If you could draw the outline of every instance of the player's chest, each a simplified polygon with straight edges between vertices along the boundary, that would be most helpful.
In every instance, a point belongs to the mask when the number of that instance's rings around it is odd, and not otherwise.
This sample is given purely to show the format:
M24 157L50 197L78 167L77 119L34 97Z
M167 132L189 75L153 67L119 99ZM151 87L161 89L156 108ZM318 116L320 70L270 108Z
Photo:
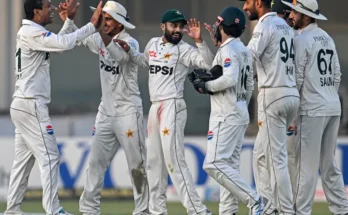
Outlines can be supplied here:
M115 59L113 59L105 47L100 45L98 48L99 62L99 66L100 72L104 74L105 75L116 75L120 74L119 67L119 66Z
M149 59L149 71L150 75L160 75L162 76L173 75L174 71L175 68L178 63L179 57L179 52L177 47L175 46L169 47L161 45L157 46L153 46L149 49L148 53Z

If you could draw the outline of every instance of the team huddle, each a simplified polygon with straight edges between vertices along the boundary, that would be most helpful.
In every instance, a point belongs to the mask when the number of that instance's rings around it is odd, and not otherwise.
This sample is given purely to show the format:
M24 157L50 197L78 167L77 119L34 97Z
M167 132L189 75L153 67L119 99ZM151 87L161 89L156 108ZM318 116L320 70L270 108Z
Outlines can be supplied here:
M16 85L10 112L15 128L15 155L10 181L6 214L23 214L20 207L27 187L29 175L36 159L40 168L43 190L43 207L47 215L69 215L60 204L58 196L59 154L47 106L50 102L50 52L61 52L83 45L99 56L99 62L102 96L95 122L90 155L84 189L79 202L80 212L86 215L100 215L100 192L102 191L105 173L120 146L125 150L133 191L135 207L133 215L167 215L166 194L169 175L184 207L189 215L212 215L211 211L205 206L197 192L185 159L184 146L184 130L187 117L186 104L183 98L184 84L187 77L197 92L211 97L211 106L206 157L202 168L220 185L219 215L237 214L239 201L246 204L250 215L294 215L311 215L319 168L324 190L331 212L336 215L348 215L348 203L341 173L335 162L335 152L341 112L338 94L341 72L337 53L333 39L317 25L316 20L327 20L320 12L317 0L245 0L243 8L250 21L259 20L247 46L239 39L246 27L246 19L243 10L232 6L224 8L218 16L214 25L204 24L218 50L215 57L201 36L201 23L195 19L186 19L183 13L175 9L168 10L162 16L160 25L163 35L151 39L141 54L138 42L127 31L136 28L130 21L125 8L120 3L111 0L90 9L94 12L89 24L79 28L73 22L79 6L76 0L66 0L56 8L64 24L58 35L48 31L43 27L52 22L54 8L49 0L26 0L24 6L26 16L17 35L16 58ZM257 81L258 124L259 128L253 152L253 168L256 185L256 191L240 175L240 155L249 119L248 106L254 90ZM143 110L137 79L139 67L148 69L150 99L152 103L148 116L147 132L148 142L145 146L145 129L143 125ZM196 47L181 40L184 33L195 42ZM198 68L190 72L190 67Z

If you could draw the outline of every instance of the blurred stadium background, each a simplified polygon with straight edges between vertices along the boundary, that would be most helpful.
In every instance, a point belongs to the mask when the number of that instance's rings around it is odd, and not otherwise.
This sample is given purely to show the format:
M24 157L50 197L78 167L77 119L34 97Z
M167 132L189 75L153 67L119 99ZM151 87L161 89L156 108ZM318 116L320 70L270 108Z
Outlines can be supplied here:
M71 207L73 212L77 212L77 200L83 186L85 170L88 158L90 141L94 122L101 96L98 58L85 47L78 47L64 54L51 54L51 65L52 101L49 106L51 118L60 151L62 155L60 186L60 197L69 201L63 203ZM8 179L11 168L13 155L14 128L9 115L9 107L11 103L15 80L14 69L16 34L21 25L21 20L24 14L23 9L24 0L0 0L2 7L0 7L0 141L1 148L0 153L0 201L5 201ZM214 23L217 15L225 6L232 5L243 7L242 3L235 0L119 0L126 8L133 24L138 27L128 32L139 41L141 52L151 37L161 35L160 26L160 17L165 10L174 8L183 12L187 18L197 18L203 23ZM197 94L187 81L184 91L188 109L188 117L186 127L186 156L198 188L203 200L213 202L218 200L218 187L214 181L208 178L201 167L204 157L210 105L209 97ZM348 93L346 85L348 78L346 71L348 67L348 62L345 58L348 54L348 45L347 41L348 31L348 15L346 11L348 0L318 0L322 13L330 19L325 22L319 22L320 26L328 32L335 40L341 64L342 82L340 89L340 96L342 103L342 116L339 140L337 150L337 162L343 173L346 185L348 185L348 141L345 137L348 133ZM132 209L130 184L124 155L122 149L116 156L106 175L103 193L103 198L113 200L128 200L124 203L104 205L104 212L110 214L130 214ZM250 107L250 116L251 120L242 154L241 169L242 174L253 185L253 178L251 166L251 155L254 139L257 132L257 107L256 100L257 92L255 91ZM145 123L150 104L148 90L148 74L146 70L139 69L139 86L143 102ZM89 21L92 14L88 6L96 6L99 0L80 0L81 6L74 22L80 27ZM39 170L35 166L29 181L30 192L27 192L26 199L30 200L41 199ZM51 32L58 32L63 23L56 12L55 22L47 27ZM40 202L28 202L25 206L28 212L38 212L42 211ZM325 203L316 203L314 214L329 214ZM255 22L247 23L248 28L241 39L246 43L250 38ZM179 200L173 187L169 185L168 192L168 199L174 202ZM317 202L326 201L319 181L316 196ZM212 44L206 31L202 27L203 37L210 45L211 49L215 54L217 49ZM125 205L126 211L112 209L112 206ZM169 211L175 214L184 214L181 208ZM209 203L213 210L217 211L217 203ZM51 0L54 5L58 5L61 0ZM5 210L5 204L0 204L0 212ZM171 208L177 208L180 204L172 203ZM184 37L187 42L192 43L188 38Z

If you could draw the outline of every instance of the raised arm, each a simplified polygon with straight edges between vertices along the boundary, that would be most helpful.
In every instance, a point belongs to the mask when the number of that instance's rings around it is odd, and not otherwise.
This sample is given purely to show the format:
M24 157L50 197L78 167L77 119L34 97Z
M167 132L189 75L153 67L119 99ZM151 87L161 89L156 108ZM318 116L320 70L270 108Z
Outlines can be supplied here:
M183 49L182 63L187 67L194 66L208 70L212 68L212 64L214 59L214 57L211 51L205 42L204 41L200 43L196 43L197 47L197 48L191 46L187 44L186 43Z
M146 46L144 52L145 53L139 53L139 51L135 49L137 48L132 47L126 42L125 41L116 39L114 42L118 43L121 48L126 52L129 54L131 60L140 67L144 68L148 68L149 66L149 51L152 44L155 43L155 39L150 40Z
M202 40L201 35L201 29L200 22L195 19L190 19L187 24L188 24L188 29L183 30L191 39L195 41L197 48L195 48L186 44L183 46L183 50L180 50L183 52L183 56L181 59L183 64L188 67L193 66L206 69L208 70L212 68L212 65L214 57L213 53L211 51L205 42Z
M58 34L58 35L62 35L74 32L75 31L78 29L74 23L74 19L78 10L80 3L77 2L77 0L65 0L65 2L64 3L60 3L56 10L58 13L61 19L64 23L64 24L59 33Z
M27 46L33 50L40 51L52 52L56 52L63 51L71 49L76 45L78 41L82 41L94 33L101 23L101 10L102 0L98 6L97 10L94 13L91 19L91 22L74 32L69 34L61 35L57 35L48 31L39 31L35 33L28 43Z

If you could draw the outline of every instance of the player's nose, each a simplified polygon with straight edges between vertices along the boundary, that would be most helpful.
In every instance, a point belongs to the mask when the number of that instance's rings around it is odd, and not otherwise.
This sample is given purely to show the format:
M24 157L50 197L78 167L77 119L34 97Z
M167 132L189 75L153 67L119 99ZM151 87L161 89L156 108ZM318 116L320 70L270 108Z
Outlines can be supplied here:
M243 8L244 11L247 11L246 3L244 3Z

